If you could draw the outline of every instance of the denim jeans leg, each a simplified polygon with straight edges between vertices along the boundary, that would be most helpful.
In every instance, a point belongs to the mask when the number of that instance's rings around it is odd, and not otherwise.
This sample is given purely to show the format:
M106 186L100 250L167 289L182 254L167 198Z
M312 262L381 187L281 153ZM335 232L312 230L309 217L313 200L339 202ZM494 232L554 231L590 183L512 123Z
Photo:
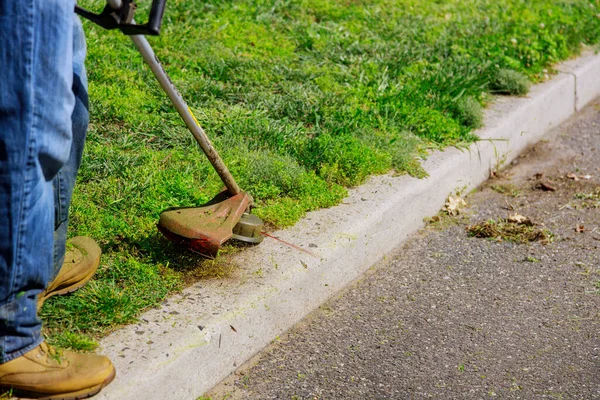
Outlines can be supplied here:
M43 339L41 335L41 322L37 315L36 302L37 295L44 290L51 276L53 267L54 197L52 181L68 158L72 137L71 117L75 103L72 88L73 14L74 0L21 0L17 1L0 1L0 101L0 364L9 361L36 347Z
M74 16L73 35L73 83L72 90L75 97L75 106L71 117L73 138L69 158L54 179L53 183L55 196L55 220L54 243L54 267L52 277L54 279L62 266L65 254L68 222L68 213L78 170L80 166L89 122L89 112L87 79L85 65L86 47L85 38L81 23L78 17Z

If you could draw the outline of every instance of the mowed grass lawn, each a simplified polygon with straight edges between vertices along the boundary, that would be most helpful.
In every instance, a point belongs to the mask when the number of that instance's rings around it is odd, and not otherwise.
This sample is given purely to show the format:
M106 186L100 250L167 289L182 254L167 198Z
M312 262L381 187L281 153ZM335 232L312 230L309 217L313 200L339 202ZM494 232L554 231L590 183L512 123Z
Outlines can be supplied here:
M440 0L436 1L398 0L199 1L169 0L161 37L149 39L161 61L239 182L256 200L255 212L273 226L290 226L307 211L338 204L348 188L364 181L370 175L393 171L424 177L420 162L429 149L451 145L462 146L478 139L471 132L481 124L481 110L494 94L525 94L530 82L539 82L552 74L552 65L581 51L583 44L594 45L600 40L600 2L587 0ZM167 207L200 205L218 192L223 186L127 38L86 23L92 123L71 211L71 235L88 235L97 239L105 251L97 279L74 295L49 300L42 312L50 339L63 346L91 350L95 339L118 326L133 321L140 311L157 303L192 280L226 275L231 267L221 262L205 262L172 246L158 235L155 226L160 211ZM97 11L102 8L101 1L79 3Z

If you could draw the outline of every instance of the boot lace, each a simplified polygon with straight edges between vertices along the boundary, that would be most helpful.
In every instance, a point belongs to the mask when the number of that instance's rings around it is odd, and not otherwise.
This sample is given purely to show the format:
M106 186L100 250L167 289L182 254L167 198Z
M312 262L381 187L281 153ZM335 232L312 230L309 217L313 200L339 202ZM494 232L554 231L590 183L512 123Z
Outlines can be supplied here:
M62 351L59 350L54 347L49 345L45 342L42 342L40 346L40 350L42 354L46 355L60 364L62 361Z

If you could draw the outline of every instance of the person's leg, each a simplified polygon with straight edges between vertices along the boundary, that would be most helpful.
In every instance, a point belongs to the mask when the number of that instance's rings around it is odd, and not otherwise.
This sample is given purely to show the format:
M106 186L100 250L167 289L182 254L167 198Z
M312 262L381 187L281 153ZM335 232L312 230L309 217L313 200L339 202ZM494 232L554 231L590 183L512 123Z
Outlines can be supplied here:
M72 89L75 99L75 104L71 118L73 138L69 158L54 179L55 207L54 256L54 268L52 278L55 278L63 265L65 252L67 233L69 208L78 170L80 166L84 147L89 120L88 92L86 71L84 63L86 54L86 47L84 33L79 18L74 15L73 40L73 80Z
M69 156L72 138L71 117L75 102L72 90L73 12L74 0L21 0L0 2L0 117L0 363L5 363L21 356L42 343L41 322L37 316L36 297L42 292L52 276L53 265L54 197L52 181Z
M84 286L94 275L99 265L101 252L100 247L93 239L86 237L76 237L69 240L69 248L66 252L69 209L77 175L81 162L89 119L88 95L86 70L84 65L86 49L84 33L79 18L74 15L73 44L73 81L72 90L75 97L75 105L71 117L73 138L69 158L53 180L55 200L54 260L52 279L43 293L38 296L38 310L42 307L45 301L51 296L70 293Z
M113 380L116 372L109 359L100 355L57 352L44 342L41 333L41 322L37 316L37 298L47 285L53 273L55 216L53 180L68 159L71 151L72 133L71 118L75 105L75 96L73 92L73 18L74 0L20 0L16 1L0 1L0 109L0 388L9 389L50 399L86 398L96 393Z

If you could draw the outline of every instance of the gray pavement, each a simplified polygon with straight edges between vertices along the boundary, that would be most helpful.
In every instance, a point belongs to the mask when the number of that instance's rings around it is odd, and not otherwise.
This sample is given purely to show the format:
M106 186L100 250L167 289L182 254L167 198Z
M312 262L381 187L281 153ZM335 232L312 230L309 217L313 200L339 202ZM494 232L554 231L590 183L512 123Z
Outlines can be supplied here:
M537 145L477 192L466 196L468 206L461 215L429 224L385 262L375 266L371 272L274 343L208 394L213 399L314 399L511 398L600 399L600 105L596 102L558 129L552 138ZM554 235L552 243L517 244L507 241L469 237L465 226L516 213L525 216Z

